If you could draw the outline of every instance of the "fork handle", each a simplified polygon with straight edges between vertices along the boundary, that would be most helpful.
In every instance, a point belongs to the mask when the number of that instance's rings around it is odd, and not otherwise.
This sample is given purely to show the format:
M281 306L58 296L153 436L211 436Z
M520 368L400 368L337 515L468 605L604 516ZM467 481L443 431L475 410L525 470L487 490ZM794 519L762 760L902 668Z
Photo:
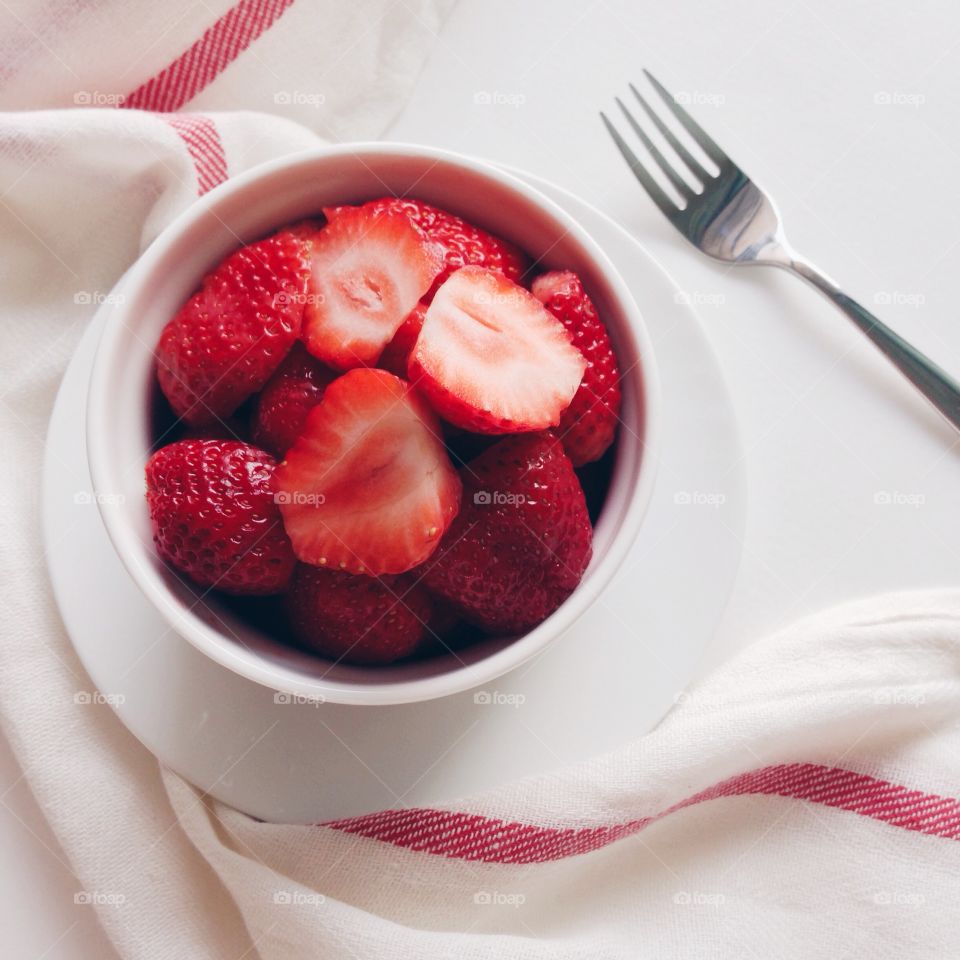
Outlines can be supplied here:
M841 309L903 375L914 384L917 388L954 427L960 430L960 384L954 378L840 289L835 283L811 264L794 257L781 264L806 281Z

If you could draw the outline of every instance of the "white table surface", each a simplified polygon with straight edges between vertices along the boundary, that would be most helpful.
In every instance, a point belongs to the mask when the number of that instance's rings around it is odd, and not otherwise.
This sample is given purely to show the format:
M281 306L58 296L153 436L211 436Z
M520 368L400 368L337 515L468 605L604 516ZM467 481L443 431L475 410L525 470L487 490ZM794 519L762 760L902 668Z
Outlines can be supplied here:
M776 196L794 245L950 371L960 376L960 325L953 291L960 249L960 9L937 0L904 4L890 0L838 4L832 0L652 3L647 0L490 0L459 5L442 32L412 99L389 133L391 138L443 146L532 170L582 195L629 227L696 302L725 369L742 429L751 498L742 565L729 609L703 664L705 670L780 624L836 601L885 590L954 584L958 570L960 457L953 435L832 308L792 278L771 272L728 271L694 254L638 190L595 116L648 67L676 94L687 94L694 114L735 159ZM72 906L75 884L6 744L0 744L0 922L5 957L15 960L102 960L114 956L89 907Z

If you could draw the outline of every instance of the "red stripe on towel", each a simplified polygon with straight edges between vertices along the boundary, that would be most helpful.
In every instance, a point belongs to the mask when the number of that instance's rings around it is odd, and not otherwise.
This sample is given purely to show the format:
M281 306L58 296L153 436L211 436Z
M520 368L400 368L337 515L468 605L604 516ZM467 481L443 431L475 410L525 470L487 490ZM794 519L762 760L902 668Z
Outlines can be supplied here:
M194 163L198 182L198 194L202 195L225 180L228 176L225 152L216 126L212 119L201 114L177 114L166 118L168 124L174 128L184 143Z
M740 774L697 793L652 816L621 823L587 827L548 827L452 811L419 808L389 811L325 823L330 828L386 842L412 850L459 859L495 863L527 864L551 861L590 852L643 829L650 824L684 808L721 797L761 795L797 799L855 813L903 829L949 839L960 839L960 800L926 793L845 769L811 764L787 764L771 766Z
M241 0L203 33L201 37L182 54L161 71L125 96L121 104L122 108L166 112L177 111L205 88L284 13L294 0Z

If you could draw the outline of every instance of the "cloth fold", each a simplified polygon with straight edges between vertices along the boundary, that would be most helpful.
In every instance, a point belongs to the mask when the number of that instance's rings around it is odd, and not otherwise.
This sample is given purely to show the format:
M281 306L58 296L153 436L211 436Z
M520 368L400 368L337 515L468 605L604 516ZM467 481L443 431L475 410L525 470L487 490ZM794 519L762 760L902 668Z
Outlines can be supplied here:
M960 591L874 597L807 620L753 646L685 694L657 729L636 743L567 770L528 779L438 809L390 811L325 826L265 825L207 799L169 773L163 778L184 832L227 887L263 959L300 956L425 957L832 957L848 955L947 957L953 953L956 890L960 872L960 754Z
M26 778L111 939L124 958L420 958L721 957L952 956L960 838L960 593L948 591L878 598L817 617L753 647L679 698L673 712L648 737L584 764L430 810L400 810L310 827L263 824L216 803L158 765L104 705L77 703L76 693L91 688L57 616L40 545L40 473L45 432L57 384L95 307L158 231L198 195L253 164L333 138L378 136L400 106L450 4L444 0L369 1L350 5L264 0L204 4L201 15L185 0L159 7L105 0L52 13L45 2L26 3L0 33L0 108L57 108L0 115L0 275L3 284L0 419L8 455L0 479L0 563L4 625L0 641L0 718Z

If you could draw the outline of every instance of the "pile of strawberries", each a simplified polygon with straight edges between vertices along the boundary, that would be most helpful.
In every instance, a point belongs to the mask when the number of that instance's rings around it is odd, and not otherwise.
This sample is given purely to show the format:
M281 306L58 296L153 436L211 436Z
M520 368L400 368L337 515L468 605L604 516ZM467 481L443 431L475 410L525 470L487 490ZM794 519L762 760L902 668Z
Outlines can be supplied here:
M146 466L147 496L157 551L166 562L196 584L235 595L281 595L285 624L296 643L337 661L378 664L441 650L468 633L520 634L549 616L577 586L591 556L592 527L578 471L601 458L614 441L620 403L619 370L606 330L576 275L565 270L545 273L523 285L534 269L525 253L455 216L415 200L386 198L358 206L327 209L324 222L298 224L236 251L212 271L162 332L156 351L158 381L184 437L157 450Z

